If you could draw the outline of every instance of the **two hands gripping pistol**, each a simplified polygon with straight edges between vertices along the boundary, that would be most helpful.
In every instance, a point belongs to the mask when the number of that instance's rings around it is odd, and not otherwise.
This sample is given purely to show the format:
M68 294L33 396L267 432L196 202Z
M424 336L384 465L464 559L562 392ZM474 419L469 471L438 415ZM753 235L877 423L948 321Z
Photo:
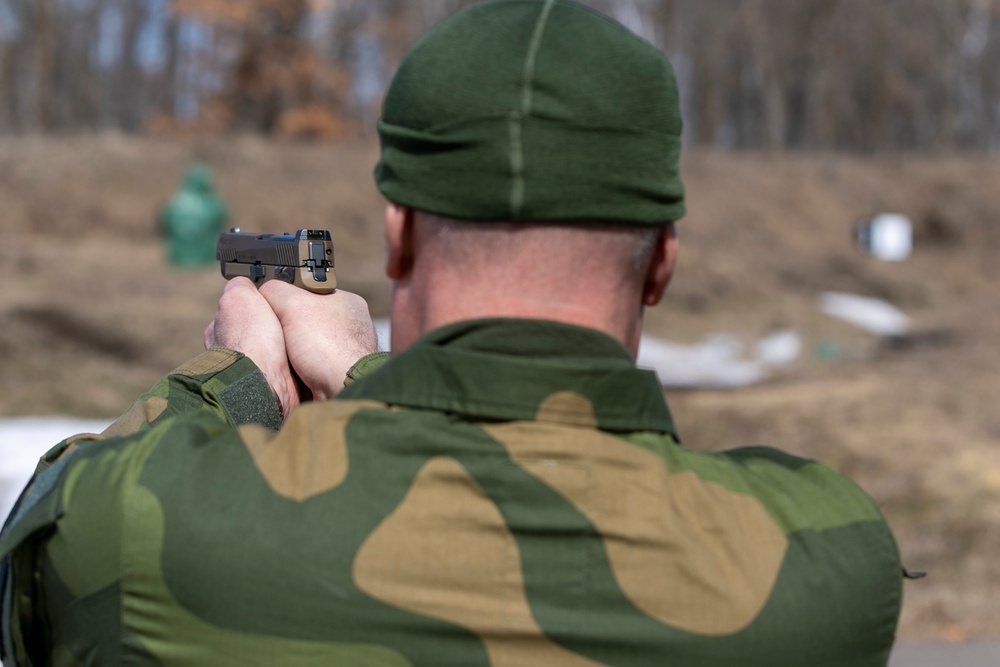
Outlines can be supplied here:
M299 230L294 234L284 234L280 235L245 233L234 227L229 232L221 234L217 246L217 258L220 262L221 273L226 280L239 276L246 276L258 287L269 280L281 280L315 293L326 294L333 292L337 284L333 258L333 245L329 230ZM292 370L302 400L312 400L312 393Z
M223 277L227 280L237 276L245 276L258 286L269 280L278 279L316 293L323 294L333 292L337 284L333 258L333 245L329 230L299 230L294 234L266 234L246 233L235 227L220 236L217 246L217 255Z

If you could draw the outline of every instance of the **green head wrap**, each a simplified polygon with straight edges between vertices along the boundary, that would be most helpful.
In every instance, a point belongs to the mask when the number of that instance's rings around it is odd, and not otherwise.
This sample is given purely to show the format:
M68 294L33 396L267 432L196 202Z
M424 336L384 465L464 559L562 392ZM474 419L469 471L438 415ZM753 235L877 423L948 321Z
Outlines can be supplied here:
M592 10L567 0L495 0L474 5L437 24L413 47L400 66L388 90L378 128L383 153L374 173L379 189L390 201L432 213L459 219L550 222L588 221L630 224L664 224L684 215L684 192L679 173L681 121L676 83L669 63L659 51L617 23Z

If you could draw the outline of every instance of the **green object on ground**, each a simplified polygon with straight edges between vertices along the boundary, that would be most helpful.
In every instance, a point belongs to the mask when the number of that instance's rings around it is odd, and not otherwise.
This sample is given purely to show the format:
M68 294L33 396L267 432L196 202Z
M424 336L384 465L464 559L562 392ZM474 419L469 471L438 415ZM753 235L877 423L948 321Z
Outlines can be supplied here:
M216 245L219 235L224 229L229 217L227 205L214 191L211 170L201 165L192 167L186 172L182 186L171 198L161 212L159 218L161 228L166 239L168 258L173 265L185 267L203 266L216 262Z

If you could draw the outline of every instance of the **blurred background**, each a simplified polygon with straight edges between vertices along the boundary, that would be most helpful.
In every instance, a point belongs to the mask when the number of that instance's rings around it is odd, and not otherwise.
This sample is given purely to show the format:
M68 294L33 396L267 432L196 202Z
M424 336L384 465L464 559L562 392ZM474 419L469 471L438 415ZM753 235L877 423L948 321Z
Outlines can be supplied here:
M370 134L384 86L408 45L432 23L470 2L457 0L0 0L0 130L5 133L107 131L160 135L244 131L270 136L340 138ZM991 0L797 0L592 0L588 4L614 17L663 50L674 64L681 87L688 144L733 149L843 150L866 153L895 150L995 152L1000 149L1000 40L992 38L998 6Z
M823 461L851 476L875 497L897 532L906 567L929 575L907 584L901 637L953 641L1000 638L1000 203L1000 0L584 0L642 35L671 59L680 85L685 126L682 174L688 189L688 216L679 223L681 263L665 304L647 314L647 363L659 369L684 443L699 450L765 443ZM384 87L409 45L431 24L470 2L434 0L0 0L0 265L6 278L0 294L0 417L15 427L24 418L64 416L110 421L163 374L197 353L223 283L216 266L178 268L167 259L159 216L191 164L207 166L234 226L261 233L330 228L340 286L367 297L374 315L387 316L389 285L382 273L382 201L370 177L378 155L374 128ZM859 225L885 212L907 220L907 252L889 258L859 246ZM17 453L54 444L49 434L25 443L16 429L0 430L0 487L24 484L11 470Z

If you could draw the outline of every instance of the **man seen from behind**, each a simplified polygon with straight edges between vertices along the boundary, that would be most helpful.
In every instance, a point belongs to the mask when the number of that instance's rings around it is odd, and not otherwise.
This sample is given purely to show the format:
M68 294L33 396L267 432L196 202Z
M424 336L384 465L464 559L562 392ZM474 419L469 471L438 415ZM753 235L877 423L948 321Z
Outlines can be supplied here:
M244 278L229 282L205 336L207 351L167 376L102 435L72 438L49 453L0 539L5 574L3 635L11 664L292 665L721 667L875 667L887 664L901 604L901 565L893 537L873 501L850 481L820 464L764 447L701 454L682 447L656 375L634 367L644 310L659 303L675 269L679 246L674 224L685 212L678 166L681 126L676 86L669 64L657 50L604 16L568 0L494 0L473 5L432 28L411 50L390 85L378 126L382 151L374 176L385 197L386 274L393 281L391 357L375 353L375 337L365 302L343 290L319 296L273 280L258 291ZM294 375L315 399L304 403Z

